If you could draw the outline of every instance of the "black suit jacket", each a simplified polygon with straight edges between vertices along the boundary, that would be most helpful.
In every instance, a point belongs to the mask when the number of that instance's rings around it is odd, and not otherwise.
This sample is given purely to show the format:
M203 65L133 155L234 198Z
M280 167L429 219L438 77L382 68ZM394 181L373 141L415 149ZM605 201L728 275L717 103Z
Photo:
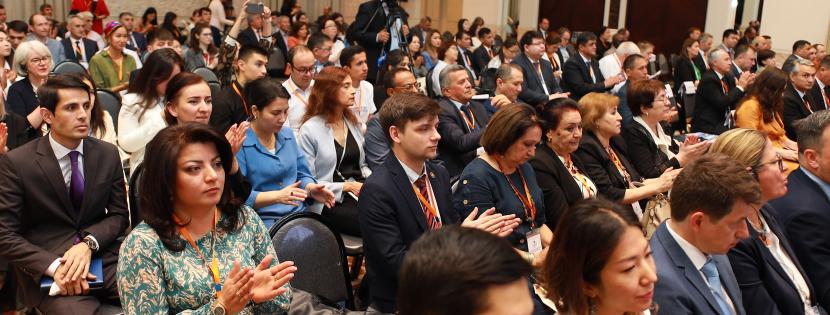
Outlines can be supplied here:
M584 165L583 172L588 175L595 184L599 194L610 200L618 202L622 201L625 194L625 190L629 188L624 178L617 169L595 134L591 130L586 130L583 135L579 147L573 155ZM628 172L632 181L642 182L640 175L627 158L627 148L624 139L619 136L611 137L610 145L615 151L622 164Z
M360 227L364 240L364 251L366 259L366 280L370 288L371 302L376 304L382 313L394 313L399 269L411 244L429 230L421 205L399 160L390 152L383 163L366 180L361 190L362 196L358 202ZM443 167L433 162L426 162L426 171L434 192L443 225L459 223L459 215L453 207L449 176Z
M544 143L538 147L535 157L529 161L534 170L538 186L541 188L544 196L546 225L554 232L559 220L566 210L576 202L584 199L578 183L574 180L570 173L562 162L551 148ZM572 155L572 160L575 166L584 173L584 166L581 161Z
M38 101L36 93L34 91L29 78L26 77L12 84L9 88L6 99L6 109L9 111L24 117L31 113L38 105Z
M439 115L439 125L438 130L441 136L438 147L438 158L444 162L443 166L447 169L451 178L459 176L466 165L476 157L476 151L480 144L480 138L484 131L490 119L490 115L481 103L471 100L470 105L475 116L476 129L470 131L464 119L461 115L459 109L447 98L441 98L438 102L441 108Z
M381 30L386 29L388 19L379 0L371 0L360 4L354 21L349 27L347 34L348 42L356 42L366 50L367 60L369 70L366 80L375 84L378 70L377 60L383 50L388 50L391 40L384 44L376 41L377 35ZM406 17L409 15L401 8L405 16L402 22L407 25ZM379 81L383 78L377 78Z
M628 149L628 156L631 163L640 175L646 178L657 178L669 167L676 169L680 168L680 164L676 158L669 159L663 151L659 150L650 133L644 126L637 122L633 122L623 127L622 134ZM672 139L672 144L668 149L676 155L679 151L679 145Z
M562 80L563 89L567 92L571 93L570 97L578 101L583 96L591 92L604 92L610 90L610 87L605 87L604 81L605 79L600 70L598 60L591 58L591 64L596 81L595 84L591 78L589 69L578 52L570 57L563 67Z
M830 200L817 183L807 176L803 168L798 168L788 176L788 190L786 195L770 202L774 209L772 213L776 220L783 228L793 250L805 272L814 287L814 297L826 310L830 303L830 249L830 233L827 232L827 228L830 224Z
M474 69L477 75L480 75L483 71L487 69L487 66L491 58L483 44L476 49L473 52L471 57L473 65L473 69ZM494 54L495 57L495 51Z
M0 122L5 123L8 129L8 133L6 147L11 150L23 145L41 135L40 130L32 127L25 117L10 112L0 118Z
M694 63L697 65L701 72L708 70L707 64L705 60L704 62L704 58L707 58L701 53L700 52L696 58L694 58Z
M131 49L138 52L140 56L140 54L146 51L147 47L147 40L143 33L136 32L130 32L130 38L128 39L128 43L127 48ZM218 42L216 47L219 47Z
M552 64L548 60L540 59L539 62L542 72L544 83L540 81L537 70L533 65L526 55L523 54L513 59L512 63L520 66L524 75L524 80L522 84L522 90L518 97L519 100L528 104L536 105L548 103L549 95L545 93L542 84L545 84L550 94L559 93L563 91L558 84L553 72Z
M694 116L692 123L692 132L702 132L719 135L729 129L724 125L727 112L735 109L739 100L744 96L744 92L737 88L735 78L730 74L725 75L728 93L724 94L721 82L714 70L710 69L703 73L697 89Z
M790 82L784 91L783 100L784 106L782 118L784 125L787 137L793 141L797 141L797 135L793 123L797 120L805 118L811 114L811 112L817 110L815 106L816 102L813 100L809 91L804 96L810 104L810 110L808 106L800 96L792 84Z
M85 54L83 60L79 60L75 53L74 44L71 39L72 38L67 37L60 42L63 44L64 48L65 59L74 61L78 62L82 61L88 63L91 58L97 53L98 49L97 43L91 40L84 38L82 40L84 47Z
M679 57L677 60L674 71L674 90L677 94L683 85L683 82L687 81L691 81L693 82L697 80L695 74L693 61L691 59L683 57ZM698 68L702 73L707 69L698 67Z
M477 76L477 71L475 70L472 52L466 49L462 49L460 46L456 46L459 52L458 59L457 63L463 66L468 69L468 71ZM467 62L469 57L469 63ZM473 79L471 75L471 80Z
M759 237L759 233L747 222L749 238L743 240L728 252L728 257L742 293L743 303L748 314L763 314L767 315L782 314L804 314L804 305L797 289L778 261ZM782 249L792 260L799 273L803 276L809 287L811 297L815 297L815 293L808 278L791 247L782 227L770 213L771 205L765 205L760 210L770 230L778 237Z
M59 165L47 137L41 137L0 157L0 239L0 257L7 259L14 268L19 287L18 296L25 306L36 305L46 294L40 291L39 282L51 263L65 253L74 243L75 237L89 232L97 241L106 266L114 267L120 245L118 238L124 234L128 225L128 214L123 170L117 147L89 136L83 142L83 157L85 193L80 211L75 212ZM105 283L111 281L116 279L104 279Z
M813 102L811 105L814 110L824 110L830 108L830 105L821 92L818 83L816 82L807 94L809 94ZM826 89L828 97L830 97L830 88L824 87L828 88Z
M238 42L240 43L240 47L247 46L258 46L259 41L257 39L255 32L249 27L244 30L240 32L237 38L238 38Z

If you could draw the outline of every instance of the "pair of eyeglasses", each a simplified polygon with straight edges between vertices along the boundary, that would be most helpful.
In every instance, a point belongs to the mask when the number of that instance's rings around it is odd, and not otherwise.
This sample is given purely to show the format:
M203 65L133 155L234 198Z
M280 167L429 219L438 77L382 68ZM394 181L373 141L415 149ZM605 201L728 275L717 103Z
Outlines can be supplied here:
M764 166L773 164L777 164L778 170L782 172L786 170L783 159L780 155L776 155L776 159L772 161L761 163L758 166L759 168Z
M295 67L294 70L300 73L312 73L316 70L315 69L314 67L310 67L304 68Z
M420 82L416 82L414 83L406 84L399 87L400 89L405 90L410 90L414 88L419 89L421 88L421 84Z
M35 64L46 63L48 62L50 58L48 57L42 57L38 58L34 58L29 61Z

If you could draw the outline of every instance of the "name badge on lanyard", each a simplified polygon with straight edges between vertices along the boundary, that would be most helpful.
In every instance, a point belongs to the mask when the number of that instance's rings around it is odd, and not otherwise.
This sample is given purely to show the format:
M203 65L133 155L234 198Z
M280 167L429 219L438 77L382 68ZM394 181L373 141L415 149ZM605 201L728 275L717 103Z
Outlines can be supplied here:
M529 252L535 255L541 252L543 248L541 237L541 233L539 227L526 233L527 244L528 248L528 252Z

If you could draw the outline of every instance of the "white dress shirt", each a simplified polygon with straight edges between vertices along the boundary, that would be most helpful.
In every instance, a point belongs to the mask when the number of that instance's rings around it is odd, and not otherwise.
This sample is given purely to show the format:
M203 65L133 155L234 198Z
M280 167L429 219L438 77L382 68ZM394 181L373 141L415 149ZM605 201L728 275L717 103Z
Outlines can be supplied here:
M355 95L355 102L351 109L358 118L358 120L361 125L361 129L365 132L365 127L370 115L376 112L377 109L373 97L374 86L370 83L364 80L362 80L356 88Z
M293 80L292 78L286 79L282 84L289 92L291 94L291 98L289 99L288 118L287 122L297 138L299 140L299 131L302 124L302 119L306 112L311 91L314 83L313 79L305 90L301 89Z
M622 63L616 53L612 53L603 57L599 60L599 65L600 71L604 78L609 78L618 75L623 72ZM619 90L626 82L626 80L615 85L611 90L612 94L616 94Z

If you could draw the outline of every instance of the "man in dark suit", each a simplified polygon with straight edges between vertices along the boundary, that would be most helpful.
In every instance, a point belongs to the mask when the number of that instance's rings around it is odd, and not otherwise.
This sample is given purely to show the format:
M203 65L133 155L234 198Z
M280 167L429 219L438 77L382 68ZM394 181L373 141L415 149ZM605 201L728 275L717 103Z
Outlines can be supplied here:
M822 110L830 108L830 57L825 56L820 62L815 75L816 81L809 93L814 101L814 107L818 110Z
M648 73L647 66L648 62L646 58L639 54L628 55L623 62L622 68L627 78L626 83L614 94L619 98L618 111L622 117L622 126L624 127L633 122L634 115L627 104L627 95L628 89L631 83L648 79ZM681 115L683 122L685 126L685 115Z
M570 30L564 26L557 29L557 33L560 34L561 40L561 44L559 48L560 55L562 59L563 64L567 62L571 57L576 55L577 53L573 46L571 42L571 38L572 34Z
M79 62L87 66L89 61L93 57L98 50L97 42L85 38L84 25L84 21L75 15L69 15L67 22L67 27L69 31L69 35L60 42L64 47L64 49L65 59Z
M816 71L813 63L807 60L794 60L792 69L789 73L789 83L784 92L783 101L784 105L782 118L787 136L792 140L797 140L797 136L794 126L794 122L808 116L813 112L821 109L813 99L809 92L815 84L815 75Z
M547 39L550 23L548 19L543 17L540 20L536 30L534 31L538 31L542 36L543 40Z
M134 17L132 13L128 12L123 12L119 14L119 22L124 25L128 32L128 37L127 48L136 51L140 55L146 51L147 51L147 40L144 34L132 31L134 30ZM209 22L209 16L208 19Z
M562 88L558 85L550 62L542 58L546 51L544 41L540 33L533 31L528 31L522 36L519 44L523 52L521 55L513 59L512 63L520 66L524 75L524 79L519 99L527 104L536 105L543 104L553 99L568 96L562 92Z
M830 263L830 235L827 231L830 221L830 171L827 167L830 163L830 154L827 149L830 145L830 111L819 111L796 123L796 131L798 135L799 159L800 167L788 176L787 195L769 202L774 208L773 215L783 227L797 257L814 287L815 294L812 298L825 307L830 304Z
M109 303L117 302L116 268L120 241L116 240L125 233L128 222L124 177L117 147L89 136L89 118L91 114L90 92L84 82L76 78L59 75L50 79L38 89L42 117L51 127L50 135L39 138L0 157L0 253L0 257L9 261L14 270L18 285L17 296L21 306L35 308L42 313L87 314L113 314L120 311ZM103 280L102 290L89 291L89 283L97 279L87 272L93 257L103 259ZM49 296L39 287L43 277L53 277L61 296Z
M793 66L793 62L797 60L812 60L812 57L810 55L810 51L811 45L809 41L803 40L797 40L792 47L792 54L786 58L785 62L782 66L782 70L789 73Z
M383 78L376 78L378 70L378 65L377 61L383 51L389 51L392 37L387 27L390 12L397 11L401 13L402 17L402 23L407 24L406 18L409 16L395 1L389 1L371 0L360 4L354 21L350 26L347 32L347 37L349 42L356 42L366 49L369 70L367 78L367 81L374 83Z
M262 32L263 21L261 15L248 15L248 25L250 26L238 34L238 41L240 46L258 46L260 39L262 39L264 35Z
M744 90L750 83L751 75L747 72L737 79L730 74L731 58L725 50L718 48L711 52L708 59L711 68L703 73L699 82L696 95L694 117L692 123L692 131L719 135L732 127L732 113L740 99L744 97Z
M604 78L599 68L598 62L595 58L596 54L596 45L597 37L592 33L586 32L580 34L577 39L577 43L578 53L567 61L563 67L562 81L564 90L571 93L573 99L578 100L583 96L591 92L605 92L611 89L615 85L625 80L622 74L608 78Z
M700 35L698 40L699 46L699 52L698 56L694 60L694 64L702 71L708 70L710 67L707 61L707 54L712 45L713 41L713 36L708 33L704 33Z
M495 36L491 29L485 27L478 30L478 34L481 44L477 49L475 49L472 55L472 61L473 67L479 77L483 71L487 69L487 66L490 60L496 56L496 53L493 48Z
M488 231L504 237L518 225L518 219L513 216L501 216L487 211L475 220L477 210L462 222L457 212L452 205L449 175L444 167L430 160L436 157L440 135L436 127L439 122L438 114L443 110L434 101L419 93L397 93L389 98L379 112L380 125L391 145L391 152L363 185L358 206L361 210L359 216L361 232L364 238L364 248L366 260L366 277L364 281L370 287L371 309L386 313L395 313L396 307L398 272L411 244L423 234L446 225L459 223L463 226L478 226L483 222L502 222L506 228Z
M475 82L477 78L476 72L472 60L472 54L470 50L469 50L472 46L472 41L470 35L463 31L456 33L455 38L456 46L458 51L457 64L458 64L466 68L469 73L471 77L471 82Z
M735 57L732 63L731 68L731 72L734 77L739 78L744 72L749 73L753 73L752 69L756 64L757 54L754 48L750 46L746 45L740 45L735 48Z
M736 30L732 29L725 29L722 34L722 39L721 43L718 48L722 49L729 53L730 57L734 59L735 57L735 52L734 50L738 43L740 36Z
M439 131L441 138L438 145L439 157L451 178L460 175L466 165L477 156L480 146L480 139L490 119L490 115L481 103L471 100L475 92L469 81L469 77L465 68L460 65L451 65L444 69L440 74L441 89L444 97L438 102L441 108L439 116Z
M507 105L518 102L523 103L518 98L523 89L524 79L522 68L515 64L503 64L497 69L496 76L496 83L494 96L481 103L491 116L500 108Z
M654 303L660 306L660 313L673 314L718 315L745 315L741 292L728 259L725 254L741 240L748 237L746 218L761 199L760 185L746 169L736 163L728 156L721 154L707 154L684 168L674 181L670 202L671 206L671 219L663 222L654 233L650 241L658 276L654 291Z

